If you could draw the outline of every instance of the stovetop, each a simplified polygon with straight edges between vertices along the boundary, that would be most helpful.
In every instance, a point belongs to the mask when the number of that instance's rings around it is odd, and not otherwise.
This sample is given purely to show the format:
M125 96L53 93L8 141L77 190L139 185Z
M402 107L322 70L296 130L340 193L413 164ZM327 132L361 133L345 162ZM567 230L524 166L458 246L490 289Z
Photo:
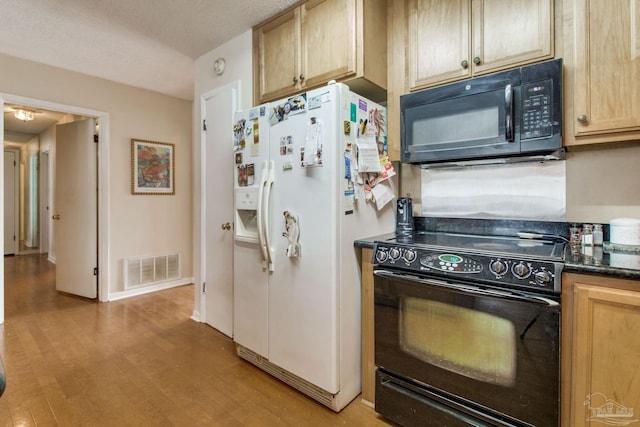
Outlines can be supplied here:
M560 278L563 265L564 242L547 239L522 239L517 237L467 234L447 232L432 232L420 231L405 235L400 235L384 240L376 241L373 262L380 268L398 269L413 273L443 278L486 283L494 286L523 288L529 291L538 291L556 293L560 292Z
M397 235L384 242L410 247L439 249L481 254L508 255L536 259L547 259L561 261L563 256L564 242L545 239L523 239L516 237L482 235L462 234L443 232L418 232L407 235Z

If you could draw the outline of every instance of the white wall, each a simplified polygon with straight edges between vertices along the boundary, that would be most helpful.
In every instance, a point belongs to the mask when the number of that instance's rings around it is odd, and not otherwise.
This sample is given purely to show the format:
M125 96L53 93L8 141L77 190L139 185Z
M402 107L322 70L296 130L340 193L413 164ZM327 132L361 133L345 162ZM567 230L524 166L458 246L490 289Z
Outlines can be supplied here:
M250 30L202 56L196 60L196 70L193 109L193 183L194 202L193 207L193 271L196 285L195 294L195 308L194 317L199 318L199 309L201 302L201 288L202 284L201 269L201 224L200 217L201 205L200 196L202 187L200 180L201 139L200 102L202 95L240 80L240 109L250 108L252 104L252 31ZM213 62L220 57L225 59L226 65L224 73L220 76L216 75L213 70ZM232 199L228 201L221 201L221 204L232 203Z
M182 254L182 277L191 282L192 277L192 177L191 173L192 155L192 102L143 90L101 79L0 54L0 92L108 113L110 118L109 135L109 203L109 235L99 237L109 241L108 265L101 267L109 269L109 291L112 297L123 290L122 271L122 258L151 255L177 251ZM176 162L176 194L172 196L131 196L131 163L130 138L135 138L175 144Z
M638 188L640 181L640 141L635 143L615 144L605 144L587 149L574 150L567 153L567 221L572 222L584 222L607 223L612 219L622 217L640 218L640 192Z

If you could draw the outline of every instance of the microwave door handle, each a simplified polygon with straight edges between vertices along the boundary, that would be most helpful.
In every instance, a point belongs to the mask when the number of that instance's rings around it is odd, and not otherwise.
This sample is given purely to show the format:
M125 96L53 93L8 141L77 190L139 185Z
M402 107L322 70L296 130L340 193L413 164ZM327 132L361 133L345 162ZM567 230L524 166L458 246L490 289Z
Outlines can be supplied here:
M514 142L515 138L514 125L513 88L511 84L508 84L505 89L505 138L507 142Z

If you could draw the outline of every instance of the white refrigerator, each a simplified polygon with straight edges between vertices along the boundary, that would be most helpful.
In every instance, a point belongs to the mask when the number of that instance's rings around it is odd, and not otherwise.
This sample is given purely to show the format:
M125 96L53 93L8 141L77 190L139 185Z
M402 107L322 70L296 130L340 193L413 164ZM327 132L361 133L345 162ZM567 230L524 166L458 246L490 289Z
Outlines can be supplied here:
M238 355L334 410L339 411L361 392L360 274L353 240L394 231L395 213L391 202L381 208L367 199L363 180L376 175L353 174L355 146L358 142L384 141L386 134L386 109L352 92L344 84L332 84L304 94L237 113L234 128L236 150L235 159L234 332ZM393 191L391 179L379 184ZM376 137L371 138L372 121L376 122Z

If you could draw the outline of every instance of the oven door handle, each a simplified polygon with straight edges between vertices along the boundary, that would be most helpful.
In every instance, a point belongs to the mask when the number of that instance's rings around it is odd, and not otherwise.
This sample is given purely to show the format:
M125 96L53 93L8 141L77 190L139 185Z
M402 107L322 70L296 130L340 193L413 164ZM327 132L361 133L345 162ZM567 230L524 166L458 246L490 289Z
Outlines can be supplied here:
M382 277L398 279L410 281L422 284L431 285L466 293L470 294L486 296L492 296L498 298L514 300L531 303L540 304L551 306L560 306L558 302L551 299L540 296L522 294L511 291L504 291L489 289L468 285L459 284L433 279L427 279L408 274L402 274L387 270L374 270L374 275Z

